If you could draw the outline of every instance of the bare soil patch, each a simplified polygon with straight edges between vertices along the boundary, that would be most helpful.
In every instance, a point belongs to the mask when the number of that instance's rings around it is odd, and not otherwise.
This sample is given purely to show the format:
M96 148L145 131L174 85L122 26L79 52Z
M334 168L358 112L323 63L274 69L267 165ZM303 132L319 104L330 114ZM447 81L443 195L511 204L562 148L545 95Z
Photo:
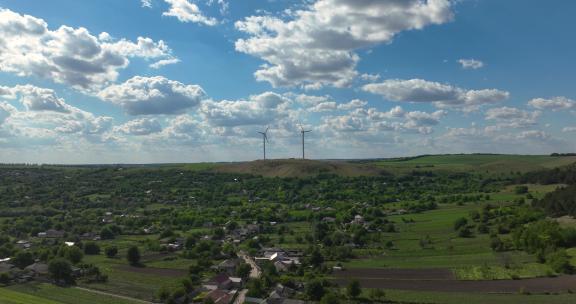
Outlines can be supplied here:
M183 277L189 274L187 270L177 269L160 268L148 267L134 267L127 265L120 265L115 268L124 271L152 275L168 277Z
M385 268L378 269L352 268L336 273L338 277L364 278L369 279L385 279L408 280L455 280L455 277L450 269L383 269Z
M363 288L376 288L423 291L454 292L504 293L517 293L521 291L535 293L558 293L576 290L576 275L545 278L538 278L518 280L463 281L455 279L449 269L404 269L400 270L390 269L351 269L349 270L333 273L337 277L333 281L341 286L346 286L350 281L354 279L358 280Z

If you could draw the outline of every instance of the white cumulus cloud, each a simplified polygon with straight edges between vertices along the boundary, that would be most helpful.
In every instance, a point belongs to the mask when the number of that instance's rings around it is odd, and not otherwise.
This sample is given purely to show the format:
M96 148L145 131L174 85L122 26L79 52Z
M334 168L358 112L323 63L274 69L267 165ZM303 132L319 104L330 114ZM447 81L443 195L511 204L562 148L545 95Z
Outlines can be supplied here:
M495 89L472 90L468 90L446 84L418 79L403 80L399 79L392 79L377 83L368 84L363 86L364 91L380 95L389 100L399 102L416 102L433 103L439 107L475 107L487 104L494 104L508 99L510 95L508 92Z
M467 69L475 69L473 70L479 69L484 67L484 63L482 61L474 59L460 59L458 61L462 67L462 68Z
M210 26L215 26L218 22L215 18L205 16L197 5L186 0L163 0L170 5L170 9L162 14L165 16L176 17L179 21L183 22L187 22L198 23Z
M196 85L186 85L177 81L170 80L162 76L150 77L146 77L136 76L121 84L112 85L99 92L98 96L103 100L111 102L120 105L130 115L178 114L182 114L187 110L198 106L202 100L206 98L206 94L200 86Z
M532 107L539 110L549 110L556 111L576 109L576 101L565 97L556 97L548 99L542 98L538 98L530 100L528 104Z
M154 133L158 133L162 131L162 126L158 120L154 118L142 118L140 119L133 120L119 126L114 127L114 131L129 135L134 135L138 136L149 135Z
M301 10L294 11L288 20L270 16L251 16L235 23L237 29L249 35L247 39L236 40L236 50L260 58L267 63L254 73L257 80L270 82L274 87L302 85L310 89L317 89L326 85L338 87L348 86L359 75L355 67L360 59L354 50L390 42L399 32L421 29L429 25L446 23L452 19L451 0L388 0L384 1L364 0L319 0Z
M93 35L85 28L74 28L64 25L55 30L50 30L44 20L28 15L22 15L7 9L0 9L0 35L2 43L0 43L0 71L13 73L19 76L34 76L73 86L78 89L89 91L94 91L116 80L120 69L124 69L129 63L129 58L135 57L149 59L172 58L171 51L163 41L156 42L149 38L140 37L136 43L124 39L114 42L109 34Z

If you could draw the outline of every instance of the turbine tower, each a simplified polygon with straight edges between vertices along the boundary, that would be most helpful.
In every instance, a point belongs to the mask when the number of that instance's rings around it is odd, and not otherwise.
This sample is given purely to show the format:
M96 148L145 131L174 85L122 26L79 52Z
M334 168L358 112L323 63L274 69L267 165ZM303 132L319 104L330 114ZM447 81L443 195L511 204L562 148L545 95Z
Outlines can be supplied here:
M257 132L262 135L263 139L263 159L266 160L266 145L267 141L269 144L268 137L267 133L269 129L269 127L263 132Z
M305 159L305 134L313 131L311 130L305 130L302 125L300 125L302 140L302 159Z

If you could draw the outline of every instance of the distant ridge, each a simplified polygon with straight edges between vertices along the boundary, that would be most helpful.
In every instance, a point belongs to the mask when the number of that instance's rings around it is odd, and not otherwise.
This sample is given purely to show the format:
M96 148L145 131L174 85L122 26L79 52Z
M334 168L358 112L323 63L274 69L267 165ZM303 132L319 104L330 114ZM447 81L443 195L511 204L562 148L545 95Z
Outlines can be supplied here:
M355 163L345 161L309 160L287 159L281 159L277 160L273 160L245 162L219 165L211 169L211 171L223 173L233 173L259 175L267 177L311 177L323 174L327 174L343 176L374 176L386 174L385 170L367 164Z

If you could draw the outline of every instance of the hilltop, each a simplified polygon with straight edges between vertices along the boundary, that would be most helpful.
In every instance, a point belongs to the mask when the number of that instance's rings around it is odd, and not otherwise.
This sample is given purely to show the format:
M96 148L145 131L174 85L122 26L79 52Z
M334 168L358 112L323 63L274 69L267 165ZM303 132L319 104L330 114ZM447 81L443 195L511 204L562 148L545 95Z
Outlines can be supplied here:
M211 171L223 173L231 173L260 175L266 177L307 177L316 176L320 174L330 174L342 176L372 176L385 174L385 170L368 164L354 163L343 161L284 159L278 160L261 160L249 162L235 163L219 165L211 169Z
M457 154L453 155L428 155L406 158L371 160L314 160L284 159L207 165L202 168L214 172L260 175L266 177L309 177L321 174L332 174L342 176L374 176L388 173L401 174L416 171L472 172L494 174L523 173L565 166L576 163L576 156L517 155L479 154Z
M452 155L429 155L407 158L403 158L372 161L367 161L366 163L394 173L399 173L411 171L446 171L461 172L500 173L520 172L522 173L565 166L572 164L576 162L576 156L523 155L480 154L454 154Z

